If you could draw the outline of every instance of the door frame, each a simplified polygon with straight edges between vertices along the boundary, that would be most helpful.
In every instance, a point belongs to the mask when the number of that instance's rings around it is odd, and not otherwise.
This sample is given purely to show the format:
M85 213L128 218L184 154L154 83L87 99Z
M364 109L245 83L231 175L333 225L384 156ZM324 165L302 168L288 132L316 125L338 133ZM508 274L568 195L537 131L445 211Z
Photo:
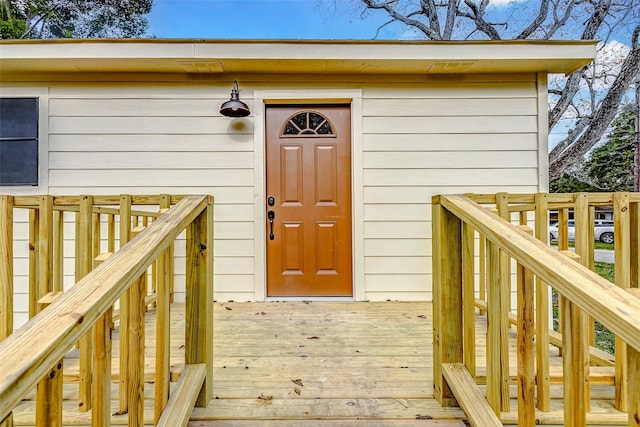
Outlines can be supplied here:
M267 300L266 261L266 119L265 113L267 105L298 104L306 105L345 104L350 106L351 122L351 133L352 237L352 272L353 296L346 299L360 301L365 300L364 279L364 235L363 206L362 123L362 89L323 89L317 90L307 89L254 90L254 164L255 194L254 199L255 235L255 268L254 297L257 302ZM306 298L292 297L288 298L278 297L277 300L293 300L344 299L346 297Z

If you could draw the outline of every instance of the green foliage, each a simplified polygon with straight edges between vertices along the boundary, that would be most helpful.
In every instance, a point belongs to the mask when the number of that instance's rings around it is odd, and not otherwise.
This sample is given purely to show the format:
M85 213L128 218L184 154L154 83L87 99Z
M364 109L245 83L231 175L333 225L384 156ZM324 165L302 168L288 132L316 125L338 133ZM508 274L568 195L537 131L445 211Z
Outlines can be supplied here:
M627 106L612 122L612 129L606 137L608 141L592 151L589 159L584 166L588 176L592 179L596 186L605 191L633 191L634 187L634 127L635 113L631 106Z
M585 182L580 180L574 176L568 174L564 174L561 178L555 180L550 183L550 192L555 193L565 193L586 192L590 192L599 191L596 187Z
M148 24L145 15L149 13L153 5L153 0L0 0L0 37L4 39L40 38L127 38L143 36L147 30Z
M28 29L25 21L25 17L20 11L14 3L7 0L0 0L0 38L5 39L11 39L20 38Z
M606 142L592 150L588 159L575 169L573 174L565 174L560 178L550 183L550 192L563 193L584 192L634 191L634 163L635 147L634 143L635 133L635 113L632 105L626 105L612 122L611 130L605 137Z

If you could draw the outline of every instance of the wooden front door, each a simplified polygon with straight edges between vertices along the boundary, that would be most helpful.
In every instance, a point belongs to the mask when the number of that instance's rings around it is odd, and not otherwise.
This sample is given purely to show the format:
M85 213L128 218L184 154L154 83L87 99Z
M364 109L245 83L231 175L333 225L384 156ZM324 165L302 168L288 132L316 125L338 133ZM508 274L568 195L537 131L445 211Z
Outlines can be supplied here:
M266 231L267 253L267 296L352 296L351 183L350 111L349 106L321 106L313 107L288 105L284 106L268 106L266 110L266 167L267 223Z

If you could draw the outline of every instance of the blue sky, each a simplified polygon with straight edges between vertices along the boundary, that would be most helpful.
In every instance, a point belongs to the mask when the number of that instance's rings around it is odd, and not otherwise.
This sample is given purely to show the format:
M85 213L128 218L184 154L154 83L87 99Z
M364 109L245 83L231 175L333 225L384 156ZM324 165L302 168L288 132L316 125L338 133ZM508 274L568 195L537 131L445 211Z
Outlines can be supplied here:
M349 0L336 0L339 9L330 8L328 3L321 4L319 0L155 0L151 13L148 17L150 25L149 33L160 38L229 38L252 39L268 38L275 39L370 39L375 36L377 28L387 20L384 13L369 13L363 20L355 10L355 3ZM403 33L399 25L385 27L378 36L379 39L398 39Z

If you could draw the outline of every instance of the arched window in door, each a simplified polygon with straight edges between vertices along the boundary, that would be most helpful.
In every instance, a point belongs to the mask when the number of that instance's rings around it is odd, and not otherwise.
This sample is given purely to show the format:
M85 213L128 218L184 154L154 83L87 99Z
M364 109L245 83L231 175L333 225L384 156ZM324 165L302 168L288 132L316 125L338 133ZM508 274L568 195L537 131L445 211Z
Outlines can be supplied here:
M335 137L332 125L328 119L322 114L312 111L303 111L295 114L286 121L281 133L282 136L291 136L302 137L306 136L315 137Z

